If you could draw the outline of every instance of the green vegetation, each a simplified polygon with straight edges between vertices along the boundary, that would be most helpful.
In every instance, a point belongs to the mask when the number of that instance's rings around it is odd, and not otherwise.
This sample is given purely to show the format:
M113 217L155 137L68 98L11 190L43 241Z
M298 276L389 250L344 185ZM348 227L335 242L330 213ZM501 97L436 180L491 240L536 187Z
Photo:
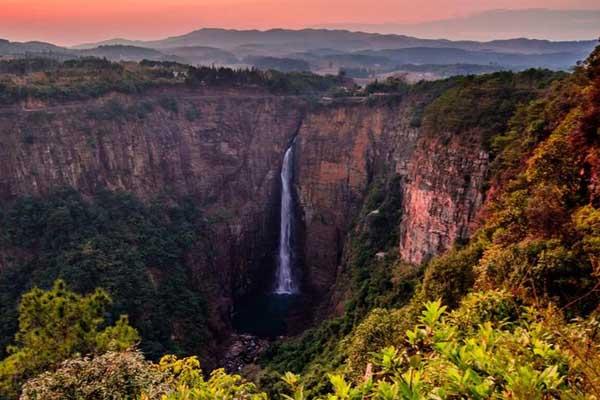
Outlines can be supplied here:
M295 72L285 73L274 70L262 71L257 69L239 70L235 70L223 67L218 68L214 67L191 67L187 74L186 83L192 87L203 86L254 86L261 87L275 94L289 94L293 95L325 93L343 85L348 82L342 77L330 75L326 76L321 76L308 72Z
M30 60L0 61L0 70L7 71L0 76L0 104L12 105L17 102L32 98L50 101L66 101L81 100L98 97L113 92L129 94L139 93L153 87L157 87L169 84L183 83L183 78L175 78L172 71L168 74L164 73L166 67L145 68L142 64L128 63L113 63L107 60L92 58L82 59L65 61L61 63L54 61ZM49 68L42 68L48 64ZM157 70L162 73L157 75Z
M159 98L159 105L166 111L172 112L173 113L177 113L178 111L178 106L177 101L175 98L167 96L162 96L164 97Z
M263 399L254 385L244 382L240 377L227 375L221 370L213 371L209 380L204 379L199 363L195 357L180 360L171 355L162 357L159 364L148 363L139 352L130 350L139 340L137 332L129 325L126 317L122 316L114 326L106 326L104 317L111 300L105 291L98 289L91 295L82 296L68 290L63 281L56 281L52 289L45 291L35 288L23 296L19 308L19 331L15 338L17 344L9 348L11 355L0 363L0 397L15 398L25 380L29 379L22 389L22 399L130 399L134 398L153 399Z
M55 70L59 67L60 63L54 59L48 58L17 58L19 59L7 60L3 60L0 63L0 73L22 75L38 72Z
M353 333L347 345L358 345L357 350L375 350L364 354L363 373L348 377L342 373L322 372L330 384L321 396L313 396L305 389L302 378L289 372L282 376L281 389L273 398L291 399L358 400L370 398L397 400L454 399L523 398L546 399L555 398L592 399L600 393L600 377L597 372L600 367L600 322L597 318L579 319L566 324L557 308L539 309L521 304L512 294L502 291L473 292L462 300L459 307L450 313L439 301L426 303L415 324L402 331L396 324L398 317L390 319L381 310L375 310ZM171 400L267 400L269 395L241 377L215 369L206 380L195 357L179 359L174 356L165 356L156 364L146 361L139 352L128 350L68 360L30 380L23 387L22 399L79 399L100 400L133 398Z
M141 349L154 360L166 353L187 353L204 354L210 333L207 329L207 311L203 289L208 282L199 282L193 278L183 258L194 246L210 257L210 249L207 243L208 228L193 203L185 200L176 203L168 199L157 199L146 206L131 195L121 193L101 192L90 201L68 188L44 198L23 198L0 212L0 223L3 227L0 239L0 244L5 251L15 255L0 276L0 345L2 353L17 329L17 303L20 296L34 285L44 288L50 287L55 279L61 278L80 294L90 292L99 286L107 290L113 299L112 311L114 315L127 314L142 338Z
M153 398L158 398L168 390L164 375L157 366L145 360L142 354L137 351L111 352L100 355L74 358L60 363L56 370L48 371L30 380L25 384L20 398L24 400L61 399L111 400L116 399L136 399L144 392L151 394Z
M597 372L600 367L600 347L597 341L600 330L600 321L593 319L566 324L560 319L560 311L552 309L543 312L515 303L514 297L509 293L495 291L474 293L466 297L455 311L448 313L439 301L426 303L416 325L401 335L390 334L395 346L389 346L371 354L371 362L365 365L364 375L353 381L346 380L342 374L328 374L333 393L321 398L328 399L445 399L466 398L470 399L509 398L522 399L526 398L541 399L559 398L592 399L600 393L600 377ZM297 377L286 375L285 380L291 384L295 393L294 399L308 399ZM383 339L376 331L371 330L372 336ZM386 325L390 331L393 326Z
M226 374L223 370L216 370L211 373L209 378L205 379L198 360L194 357L179 359L173 356L165 356L156 364L145 360L142 354L133 350L122 352L109 352L95 357L77 358L62 363L57 370L45 373L28 381L23 389L22 400L61 399L112 400L138 399L145 400L267 400L266 395L258 390L255 385L246 381L239 376Z
M273 70L265 71L254 69L243 69L237 70L221 67L193 67L171 62L143 61L139 63L127 62L117 63L95 58L85 58L61 62L35 58L16 60L0 61L0 104L9 105L32 98L47 101L71 101L95 98L114 92L126 94L138 94L153 88L172 87L255 87L275 94L308 95L332 91L348 83L342 76L321 76L307 72L295 72L285 73ZM172 111L172 104L167 108Z
M56 281L52 289L46 292L35 288L23 296L19 305L19 330L15 337L15 345L8 347L9 355L0 364L0 396L14 397L25 380L38 374L62 361L79 354L97 354L112 350L123 350L135 344L139 339L137 332L129 326L127 318L122 316L115 325L106 327L104 317L111 300L105 291L98 289L90 295L82 296L68 290L63 281Z
M403 79L394 77L390 77L383 81L376 80L370 83L366 86L364 90L366 94L383 93L397 93L401 94L406 93L410 90L410 85Z
M484 142L488 143L492 137L499 135L506 131L507 123L519 105L529 102L549 88L552 82L560 78L564 78L564 74L557 73L546 70L531 69L520 73L502 72L487 75L452 78L454 85L443 93L426 108L424 116L424 124L426 128L436 133L450 132L454 134L472 129L476 129L481 132Z
M63 281L57 280L49 292L34 288L22 297L19 308L19 331L15 337L16 344L9 348L11 354L0 363L0 398L14 399L22 389L21 398L26 400L73 399L100 400L119 399L160 399L164 400L189 399L245 399L252 400L267 399L253 384L244 381L241 377L225 374L223 370L212 371L209 380L205 380L198 361L195 357L180 359L172 355L162 357L158 364L146 361L141 353L132 349L139 339L137 332L128 324L127 317L123 316L112 326L107 326L104 318L112 299L104 290L96 289L92 294L81 296L67 289Z
M0 212L0 244L12 254L30 254L13 260L0 277L1 336L4 346L16 332L15 342L0 365L2 388L10 399L22 389L25 399L222 399L323 399L332 400L377 399L597 399L600 395L600 145L600 47L569 77L533 70L519 74L503 73L418 84L402 96L426 92L422 116L413 126L421 125L432 135L474 130L480 132L493 157L481 225L472 238L422 266L407 265L395 256L402 199L401 182L390 172L371 182L365 203L346 241L342 267L333 298L344 302L344 313L292 339L279 341L260 360L261 371L253 370L258 385L218 369L205 378L196 358L163 357L157 364L128 347L139 338L126 319L112 316L128 314L141 336L140 348L153 360L166 353L201 353L208 334L202 287L186 269L182 257L193 247L203 245L207 228L191 202L155 202L145 205L128 195L103 192L88 202L68 189L43 199L24 198ZM187 76L190 85L269 84L272 91L309 91L325 82L300 75L298 86L285 80L251 71L235 73L222 69L200 69ZM47 287L60 277L79 293L95 293L86 297L67 291L59 280L49 292L33 288L16 307L20 295L35 285ZM390 94L405 88L390 81ZM114 299L109 311L107 293L95 287L103 287Z
M192 122L197 120L201 117L201 113L200 111L195 105L191 104L186 108L185 112L185 116L188 121Z

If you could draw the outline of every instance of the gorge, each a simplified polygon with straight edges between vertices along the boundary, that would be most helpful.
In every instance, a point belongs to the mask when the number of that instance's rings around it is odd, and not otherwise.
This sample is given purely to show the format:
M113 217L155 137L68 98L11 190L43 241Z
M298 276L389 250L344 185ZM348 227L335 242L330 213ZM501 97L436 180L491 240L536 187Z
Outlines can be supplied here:
M484 77L424 83L398 95L328 100L304 95L275 94L256 87L153 88L138 94L111 93L87 100L60 102L31 98L16 105L0 107L0 196L12 233L31 223L52 237L52 230L78 232L79 201L95 208L104 191L129 193L146 205L158 204L157 213L169 219L171 205L185 214L190 201L200 214L181 226L195 226L194 240L186 233L176 240L179 251L168 247L163 256L144 250L138 278L149 296L174 285L174 292L157 303L123 300L118 293L130 293L116 271L100 266L111 254L86 239L86 231L68 249L33 238L28 242L6 239L0 251L0 269L7 280L18 267L30 270L3 300L4 306L13 308L19 293L34 284L42 285L66 274L65 265L76 265L84 257L97 257L97 267L87 267L95 282L113 291L119 308L143 334L160 331L160 337L142 340L141 348L151 355L179 349L183 353L200 354L207 368L221 365L223 351L235 329L255 330L261 319L278 323L259 333L270 337L298 333L324 319L343 313L346 301L358 293L351 280L355 274L372 274L368 268L357 269L356 259L361 257L385 264L399 259L416 266L470 237L484 198L490 159L488 126L480 125L478 116L458 126L439 120L452 117L453 110L446 109L446 97L459 95L457 106L481 116L496 115L503 127L519 101L535 97L554 77L553 73L531 72L519 74L503 73ZM168 311L172 304L194 304L207 316L201 324L187 313ZM66 186L80 195L82 200L51 197ZM144 327L160 308L163 329ZM42 213L43 208L30 200L51 198L49 216ZM189 329L202 329L204 339L186 340ZM5 329L2 348L15 329L14 318ZM183 284L191 297L205 300L177 300ZM288 297L291 303L272 303L273 296ZM375 239L353 243L365 232ZM70 284L82 284L79 275L74 275ZM354 254L359 244L365 247L363 254ZM38 210L33 218L22 210ZM130 248L140 248L140 243L133 240ZM127 204L124 215L133 209Z
M596 4L585 10L516 10L525 4L514 4L499 25L505 31L526 32L514 18L526 15L534 26L553 13L553 30L570 40L490 37L489 41L438 39L305 27L310 16L343 20L353 13L377 23L398 11L401 18L432 19L435 12L463 15L454 22L462 26L482 4L368 2L298 1L241 3L152 0L126 5L90 0L83 9L70 0L44 8L41 0L11 1L0 10L0 35L15 34L0 41L0 400L585 400L600 400L600 42L588 36L598 30ZM154 40L115 39L69 47L47 42L54 29L69 43L134 34L143 28ZM559 22L570 15L590 29L578 31ZM479 19L485 32L498 14L484 12ZM200 22L227 26L192 30Z

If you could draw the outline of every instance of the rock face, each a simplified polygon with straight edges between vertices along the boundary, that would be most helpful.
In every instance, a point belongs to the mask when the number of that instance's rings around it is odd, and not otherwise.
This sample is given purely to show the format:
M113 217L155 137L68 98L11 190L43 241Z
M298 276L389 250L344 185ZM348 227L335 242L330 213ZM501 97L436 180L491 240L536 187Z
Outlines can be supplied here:
M482 188L488 163L487 153L483 149L478 132L466 132L455 135L432 136L422 129L410 126L416 99L409 98L394 106L336 106L307 115L299 132L297 187L305 226L304 255L308 279L317 293L326 293L335 281L336 267L340 265L345 236L362 204L369 184L379 176L394 174L401 177L402 219L398 221L400 233L399 251L401 258L412 263L420 263L447 249L457 240L467 238L476 213L483 202Z
M197 274L209 276L216 281L214 319L227 325L233 297L270 284L278 231L279 173L285 149L293 138L297 137L295 176L300 237L296 244L301 255L305 285L319 302L327 299L341 261L345 237L362 204L369 184L379 176L394 174L401 176L403 205L398 252L406 261L419 263L451 246L455 240L468 236L469 228L482 201L482 185L487 166L487 156L475 131L433 136L413 123L417 99L410 98L391 104L337 104L310 108L303 98L275 96L242 91L224 92L194 92L173 89L136 96L111 96L86 102L49 106L37 103L35 110L18 108L0 109L0 200L5 202L25 194L43 195L60 186L71 186L87 195L103 188L133 192L144 200L163 193L173 196L191 196L213 223L213 237L216 253L211 263L191 254L189 264Z
M477 132L466 132L459 135L446 134L441 137L422 136L410 161L407 176L407 182L404 192L403 220L400 226L400 238L399 251L402 259L418 264L450 248L455 241L467 239L476 214L483 202L483 187L488 164L488 153L484 151Z
M377 174L394 171L404 175L420 131L409 126L410 107L403 105L395 107L370 107L366 105L336 106L307 115L298 135L297 185L305 229L304 252L306 261L305 270L316 293L327 293L334 282L338 266L341 262L345 237L352 221L360 209L369 184Z
M210 282L212 322L218 332L228 332L234 296L269 279L271 255L277 239L277 212L279 175L284 149L295 134L302 119L305 103L297 99L242 92L232 94L171 91L161 91L138 97L114 96L86 102L47 106L41 104L34 110L11 108L0 109L0 201L6 202L23 195L43 195L61 186L72 186L85 195L91 195L103 188L132 192L142 199L150 200L162 194L174 197L191 196L210 222L213 255L188 254L188 265L200 281ZM0 272L6 255L0 255Z

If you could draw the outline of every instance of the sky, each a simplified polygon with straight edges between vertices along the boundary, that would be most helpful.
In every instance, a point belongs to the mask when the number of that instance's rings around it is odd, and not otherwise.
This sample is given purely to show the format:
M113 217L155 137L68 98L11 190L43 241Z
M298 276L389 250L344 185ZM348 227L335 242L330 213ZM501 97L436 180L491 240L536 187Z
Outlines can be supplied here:
M413 23L464 16L491 9L514 9L537 8L566 9L600 9L600 0L369 0L0 0L0 37L13 41L41 40L61 45L70 45L119 37L148 40L183 34L204 27L215 27L240 29L301 28L327 24L358 23L372 24L393 23Z

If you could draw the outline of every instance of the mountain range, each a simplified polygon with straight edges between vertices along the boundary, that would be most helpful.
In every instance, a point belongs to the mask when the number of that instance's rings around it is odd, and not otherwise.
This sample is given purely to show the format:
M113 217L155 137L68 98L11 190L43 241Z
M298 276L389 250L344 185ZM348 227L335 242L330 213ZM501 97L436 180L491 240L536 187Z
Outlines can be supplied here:
M419 23L343 24L323 24L315 28L344 29L368 32L394 34L403 34L426 38L444 38L456 40L462 40L466 39L477 40L508 39L518 37L523 37L556 40L574 40L592 38L600 35L600 10L563 10L535 9L507 10L490 10L463 17L459 17Z
M479 69L486 73L492 70L520 70L533 67L567 70L590 53L596 44L595 40L571 41L554 41L519 38L488 41L453 41L445 39L425 39L402 35L359 32L344 30L312 29L297 30L275 29L265 31L204 28L186 34L153 41L114 39L96 43L87 43L69 48L41 42L18 43L0 40L0 57L48 56L62 59L89 56L105 58L117 61L138 61L145 59L160 61L172 61L193 65L217 65L237 68L250 67L288 71L300 71L309 70L316 73L336 73L341 69L347 70L350 76L376 78L386 74L407 71L422 78L431 73L434 78L445 77L438 66L447 66L455 73L469 73Z

